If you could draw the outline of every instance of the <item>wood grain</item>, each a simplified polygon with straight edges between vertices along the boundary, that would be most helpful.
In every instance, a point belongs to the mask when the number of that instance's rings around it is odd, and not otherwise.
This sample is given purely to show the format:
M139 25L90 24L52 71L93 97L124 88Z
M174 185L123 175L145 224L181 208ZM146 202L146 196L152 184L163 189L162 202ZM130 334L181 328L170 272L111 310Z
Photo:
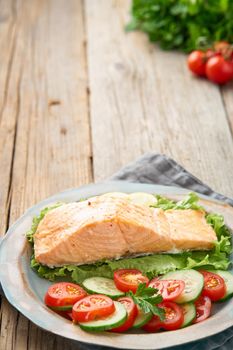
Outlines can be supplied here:
M229 83L221 88L222 96L225 107L228 117L229 126L231 130L232 138L233 136L233 92L233 81Z
M11 200L9 223L11 224L30 206L42 199L52 194L70 187L77 187L92 180L91 148L88 109L87 78L83 8L82 1L70 0L33 1L27 0L8 5L14 7L14 13L9 13L10 18L8 24L0 25L0 34L5 41L0 41L2 46L9 44L9 48L0 51L3 64L0 76L0 81L5 88L6 92L5 96L0 96L0 101L2 110L1 125L3 140L0 136L1 157L0 168L4 176L1 180L1 188L4 192L1 198L2 215L7 212L7 204ZM46 349L71 349L75 348L70 342L43 331L31 324L22 315L17 313L3 298L0 315L1 325L0 340L1 344L0 348L5 350ZM11 164L14 155L13 169Z
M138 33L125 33L123 29L127 22L129 1L96 1L86 0L86 7L88 50L88 59L91 95L90 104L93 141L94 173L98 180L110 175L125 163L134 159L145 152L152 151L169 155L179 162L189 170L218 191L233 196L233 182L231 181L233 169L233 144L227 121L224 107L218 87L206 81L201 81L189 75L186 66L186 58L183 54L162 51L150 44L144 34Z
M0 221L0 238L4 233L6 228L8 217L8 213L10 201L10 186L15 136L17 113L17 96L13 87L18 84L18 75L16 64L13 68L13 61L15 49L16 35L16 20L14 10L11 1L1 1L0 4L1 11L0 18L0 58L1 60L0 69L0 137L0 213L1 220Z

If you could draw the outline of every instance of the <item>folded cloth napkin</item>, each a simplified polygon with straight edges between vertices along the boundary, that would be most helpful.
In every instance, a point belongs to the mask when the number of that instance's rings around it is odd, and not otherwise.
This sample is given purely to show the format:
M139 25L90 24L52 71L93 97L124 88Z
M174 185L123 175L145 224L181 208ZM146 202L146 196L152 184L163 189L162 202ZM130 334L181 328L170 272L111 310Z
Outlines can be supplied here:
M186 188L226 202L233 206L233 200L213 191L211 188L203 183L198 179L173 160L164 155L149 153L151 154L146 154L121 169L107 180L124 180L130 182L134 182L174 186ZM169 350L233 350L233 326L232 328L213 336L200 341L193 342L182 346L170 347ZM99 350L106 349L105 347L97 346L92 346L84 344L79 344L79 350Z
M144 155L135 161L124 167L110 178L107 180L124 180L130 182L150 183L151 184L167 185L186 188L212 197L226 202L233 206L233 200L213 191L213 190L187 171L173 160L164 155L150 153ZM233 326L232 328L213 336L200 341L190 343L186 345L169 348L169 350L233 350ZM99 346L89 345L80 342L77 348L80 350L103 350L108 348Z

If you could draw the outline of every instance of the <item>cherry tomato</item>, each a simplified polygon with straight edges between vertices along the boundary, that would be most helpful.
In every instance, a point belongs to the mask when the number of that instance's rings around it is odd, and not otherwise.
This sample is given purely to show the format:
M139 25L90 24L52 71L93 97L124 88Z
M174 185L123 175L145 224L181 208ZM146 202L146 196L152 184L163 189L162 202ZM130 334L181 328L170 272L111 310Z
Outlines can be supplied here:
M187 63L190 70L195 74L199 76L205 76L206 74L206 56L204 52L197 50L192 52L191 52L188 57Z
M203 296L207 296L208 297L213 301L217 301L225 296L226 292L226 287L224 279L220 276L214 273L206 271L200 270L199 272L203 275L204 279L204 287L202 293Z
M163 298L163 301L174 301L183 291L185 287L185 282L181 280L159 280L156 278L149 283L149 287L154 287L152 288L158 289L160 295L161 294Z
M147 286L149 282L149 280L147 277L142 275L141 271L134 269L121 269L114 272L114 280L116 287L120 290L124 292L128 292L130 290L134 293L136 292L137 288L140 283L146 283Z
M217 56L211 57L208 61L206 65L206 74L209 80L210 80L218 84L224 84L231 80L233 77L233 62L230 60L225 60L223 56L219 55Z
M220 42L215 42L214 44L214 48L215 52L219 53L223 55L228 52L231 48L231 46L228 42L224 41L218 41Z
M157 331L161 329L168 330L175 330L180 328L183 323L184 319L184 315L183 312L182 307L173 302L169 301L166 301L161 303L157 305L165 310L165 320L161 321L158 316L153 316L153 317L145 326L141 327L148 332L153 332Z
M108 316L114 312L115 310L115 306L112 299L106 296L97 294L95 295L91 295L87 296L73 305L72 312L72 317L74 321L79 322L86 322L98 319L104 317Z
M50 307L51 308L59 310L66 310L70 309L71 310L73 305L78 301L83 298L87 295L83 288L76 284L65 282L61 282L52 285L48 289L44 299L46 305Z
M196 317L193 322L193 323L197 323L203 321L209 317L211 312L211 299L206 296L200 296L196 302L195 301L196 313Z
M131 298L127 297L121 297L123 298L119 298L118 301L119 302L124 305L127 311L127 319L123 325L113 329L110 331L117 332L123 332L131 328L132 326L133 325L138 313L138 309L136 305Z

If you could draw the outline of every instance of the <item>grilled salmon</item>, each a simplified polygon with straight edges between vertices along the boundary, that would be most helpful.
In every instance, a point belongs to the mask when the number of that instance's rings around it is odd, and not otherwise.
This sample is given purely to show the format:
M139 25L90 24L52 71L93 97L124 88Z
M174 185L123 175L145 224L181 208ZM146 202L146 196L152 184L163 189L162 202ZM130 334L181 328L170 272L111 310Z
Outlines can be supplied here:
M80 202L65 204L48 212L40 223L34 236L35 259L42 264L52 267L68 264L78 265L92 263L104 259L118 259L122 257L164 252L173 252L185 250L207 250L213 248L213 241L217 240L215 232L206 221L204 212L196 210L170 210L166 211L132 203L125 197L106 196L102 195Z

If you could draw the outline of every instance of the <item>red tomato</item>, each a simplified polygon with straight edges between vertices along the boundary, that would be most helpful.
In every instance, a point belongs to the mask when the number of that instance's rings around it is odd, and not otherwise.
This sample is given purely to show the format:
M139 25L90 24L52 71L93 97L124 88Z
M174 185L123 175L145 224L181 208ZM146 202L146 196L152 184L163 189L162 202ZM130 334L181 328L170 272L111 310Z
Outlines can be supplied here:
M208 318L211 312L211 300L206 296L200 296L196 302L195 301L196 313L196 317L193 322L193 323L197 323L203 321Z
M131 298L127 297L121 297L123 298L119 298L118 301L119 302L124 305L127 311L127 319L123 325L113 329L110 331L117 332L123 332L131 328L132 326L133 325L138 313L138 309L136 305Z
M226 287L224 279L220 276L214 273L213 273L206 271L200 270L199 272L203 275L204 279L204 287L202 293L203 296L208 296L211 300L212 301L217 301L225 296L226 292Z
M168 330L175 330L180 328L183 323L184 319L184 315L183 312L182 307L173 302L167 301L161 303L157 305L165 310L165 320L161 321L158 316L153 316L153 317L145 326L141 327L148 332L153 332L157 331L161 329Z
M218 41L220 42L215 42L214 45L214 49L216 52L224 55L226 53L231 49L231 45L228 42L224 41Z
M224 84L231 80L233 77L233 62L229 60L225 60L223 56L219 55L217 56L211 57L208 61L206 65L206 74L209 80L210 80L218 84Z
M158 316L153 316L151 320L145 325L141 328L144 330L148 332L156 332L162 329L162 322Z
M190 70L195 74L199 76L205 76L206 72L206 56L204 52L197 50L192 52L191 52L188 57L187 63Z
M136 292L137 288L140 283L146 283L147 286L149 282L149 280L147 277L142 275L141 271L134 269L121 269L114 272L114 280L116 287L120 290L124 292L132 291L134 293Z
M161 294L163 298L163 301L174 301L183 291L185 287L185 285L184 281L180 280L159 280L156 278L149 283L149 287L154 287L152 288L158 289L160 295Z
M46 305L50 307L51 308L59 310L65 310L72 309L73 304L74 304L78 301L83 298L87 295L83 288L76 284L64 282L60 282L52 285L48 289L44 299Z
M98 319L104 317L108 316L114 312L115 310L115 306L112 299L106 296L102 295L96 295L98 294L94 295L91 295L87 296L73 305L72 313L72 317L74 321L79 322L86 322Z
M62 311L54 310L55 313L69 320L72 320L71 313L66 311Z

